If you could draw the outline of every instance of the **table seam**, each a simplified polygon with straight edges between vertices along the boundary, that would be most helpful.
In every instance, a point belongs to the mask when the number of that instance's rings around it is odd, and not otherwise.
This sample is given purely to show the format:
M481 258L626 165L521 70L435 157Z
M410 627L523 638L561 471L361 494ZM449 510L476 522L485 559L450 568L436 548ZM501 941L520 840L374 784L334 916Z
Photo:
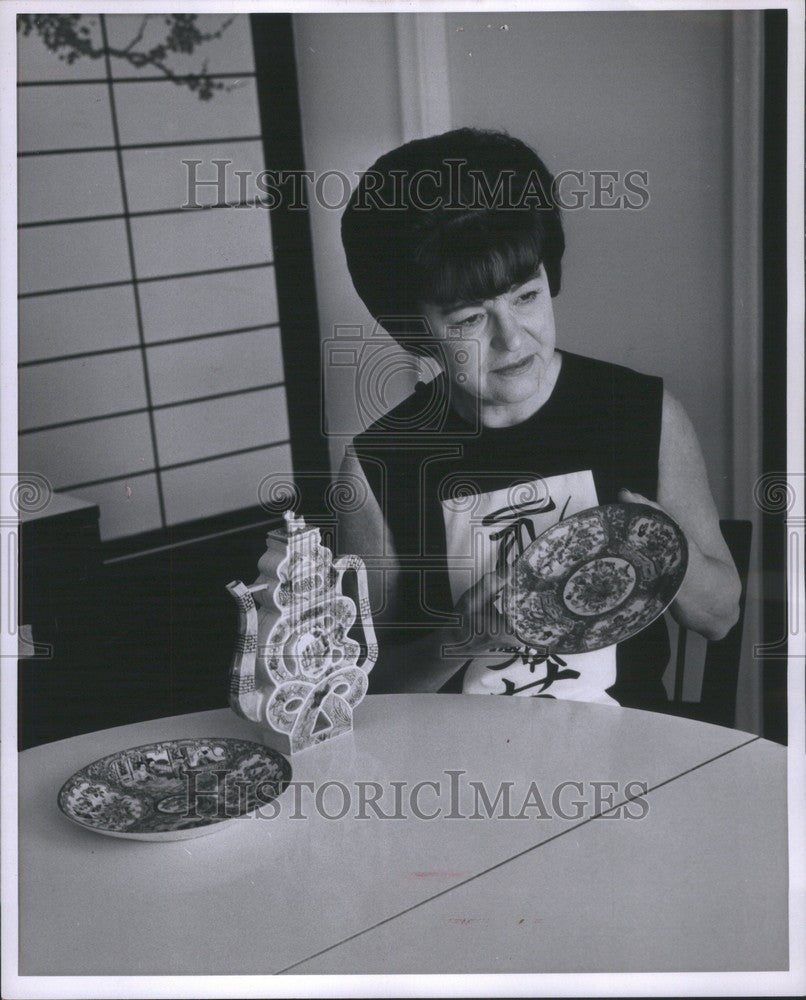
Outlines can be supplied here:
M631 796L616 804L591 816L492 865L395 913L332 944L271 974L282 975L297 967L388 923L485 875L501 867L530 853L535 850L604 816L675 781L760 740L760 736L756 735L747 740L660 782L650 787L640 795Z

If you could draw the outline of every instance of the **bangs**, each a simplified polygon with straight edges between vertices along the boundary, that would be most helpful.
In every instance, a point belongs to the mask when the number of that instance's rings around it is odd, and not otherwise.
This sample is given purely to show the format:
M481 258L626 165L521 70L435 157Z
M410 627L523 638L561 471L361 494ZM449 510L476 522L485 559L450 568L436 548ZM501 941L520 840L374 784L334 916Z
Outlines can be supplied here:
M492 213L475 213L452 221L423 246L417 260L417 299L444 307L494 298L534 277L543 261L543 238L532 212L498 212Z

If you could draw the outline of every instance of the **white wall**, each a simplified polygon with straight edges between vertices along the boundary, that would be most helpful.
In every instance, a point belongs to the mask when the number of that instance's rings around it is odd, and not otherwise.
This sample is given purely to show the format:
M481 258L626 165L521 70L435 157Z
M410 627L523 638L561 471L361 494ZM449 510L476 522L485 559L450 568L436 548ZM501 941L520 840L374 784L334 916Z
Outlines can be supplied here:
M294 15L295 46L297 59L306 168L317 173L335 169L354 179L382 154L401 142L401 121L396 66L396 52L393 16L388 14L317 15ZM311 221L318 306L323 340L331 337L338 324L361 324L368 332L375 324L353 290L341 245L340 228L341 212L321 207L311 200ZM332 462L338 466L348 437L361 429L350 396L332 393L327 400L334 427L348 429L348 435L330 438ZM334 187L333 201L339 196Z
M444 31L451 125L503 128L535 146L552 170L647 170L650 201L642 211L582 209L565 213L567 244L561 295L555 302L559 346L659 375L690 412L702 444L720 516L747 516L753 475L734 486L732 413L734 353L732 233L744 206L733 198L734 29L736 21L753 13L709 12L539 13L465 13L419 16L436 35ZM394 14L294 17L307 167L312 170L338 169L348 173L368 167L376 156L403 141ZM333 324L371 322L351 287L339 241L339 213L312 208L312 225L322 337L332 336ZM738 725L758 729L758 677L749 659L743 667ZM360 425L344 395L327 400L338 423ZM344 441L332 442L332 455L337 461ZM736 434L757 434L752 422ZM760 57L751 47L748 60Z

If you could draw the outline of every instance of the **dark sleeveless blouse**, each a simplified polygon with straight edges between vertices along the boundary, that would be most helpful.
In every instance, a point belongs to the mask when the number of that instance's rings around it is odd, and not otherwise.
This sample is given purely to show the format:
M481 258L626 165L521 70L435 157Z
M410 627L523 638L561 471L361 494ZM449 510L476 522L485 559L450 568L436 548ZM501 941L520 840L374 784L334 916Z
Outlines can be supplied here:
M443 375L432 384L420 384L414 393L355 439L354 450L391 532L400 566L400 602L407 624L438 628L455 605L448 548L456 544L447 537L444 501L472 503L474 496L506 489L511 497L531 482L576 482L582 475L595 486L594 504L616 502L621 487L657 499L663 380L620 366L562 351L562 365L552 395L537 412L521 424L500 428L478 427L461 419L450 405L450 387ZM669 658L668 632L662 616L642 633L616 646L616 680L606 693L624 706L658 708L666 699L661 679ZM499 549L499 557L512 560L518 553L511 531L507 550ZM403 627L398 635L386 635L387 641L411 639L413 633ZM462 678L457 675L442 690L461 691ZM547 493L545 511L556 506Z

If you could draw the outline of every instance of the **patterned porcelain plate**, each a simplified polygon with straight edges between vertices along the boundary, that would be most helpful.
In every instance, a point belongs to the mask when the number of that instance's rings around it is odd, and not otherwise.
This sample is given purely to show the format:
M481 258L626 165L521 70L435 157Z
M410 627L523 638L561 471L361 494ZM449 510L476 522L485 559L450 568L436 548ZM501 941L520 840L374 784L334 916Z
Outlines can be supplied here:
M190 839L212 833L225 821L247 815L278 796L291 778L291 764L280 753L254 742L230 738L189 738L153 743L117 752L87 765L67 780L58 793L58 806L66 816L83 827L108 836L157 841Z
M549 528L528 547L514 566L502 603L512 629L521 641L532 646L545 647L560 654L593 651L622 641L646 628L672 602L684 578L688 556L685 535L669 516L645 504L607 504L577 513Z

